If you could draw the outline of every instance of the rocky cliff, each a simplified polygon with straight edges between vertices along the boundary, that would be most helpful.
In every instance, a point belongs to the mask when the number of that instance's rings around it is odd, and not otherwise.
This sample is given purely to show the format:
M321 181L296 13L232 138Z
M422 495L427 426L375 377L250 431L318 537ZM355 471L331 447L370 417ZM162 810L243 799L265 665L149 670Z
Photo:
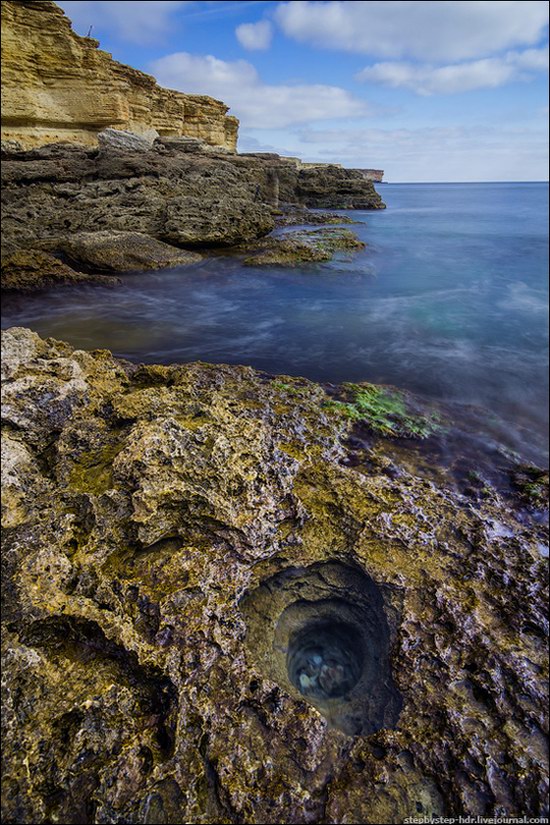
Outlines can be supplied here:
M3 0L2 5L2 139L16 141L28 148L62 140L89 145L96 145L98 132L109 126L140 133L155 130L161 135L199 137L209 144L235 151L238 127L238 119L227 115L228 106L207 96L188 95L160 87L153 77L113 60L110 54L99 49L97 40L76 35L61 9L49 0L25 1Z
M453 425L402 392L372 385L320 386L299 378L266 376L249 368L192 364L169 367L132 365L113 359L107 351L83 352L20 328L3 332L3 669L3 821L22 823L399 823L436 816L539 817L547 813L546 564L540 554L546 533L536 507L544 500L543 474L523 469L527 506L508 484L490 482L479 448L468 454L453 449L461 475L431 463L429 457L448 455ZM503 483L511 461L503 454L498 458Z

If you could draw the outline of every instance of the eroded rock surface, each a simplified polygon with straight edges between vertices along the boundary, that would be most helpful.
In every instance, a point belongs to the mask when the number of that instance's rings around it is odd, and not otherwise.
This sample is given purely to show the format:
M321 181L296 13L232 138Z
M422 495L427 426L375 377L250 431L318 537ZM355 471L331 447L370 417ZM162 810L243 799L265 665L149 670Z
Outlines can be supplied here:
M273 228L274 223L269 205L255 200L255 183L225 160L225 156L191 155L175 150L132 152L86 150L80 147L53 144L36 150L9 155L2 165L3 181L3 238L5 251L29 247L39 241L70 238L77 232L115 231L138 232L174 245L230 245L262 236Z
M333 167L299 170L294 162L275 156L257 158L210 151L188 152L188 142L159 140L147 151L104 148L98 151L70 145L55 144L24 152L6 148L2 165L3 196L2 203L3 254L46 244L50 252L62 252L64 246L74 245L76 233L133 232L176 246L193 248L237 245L261 238L273 230L280 196L285 203L301 204L302 208L320 206L319 200L330 199L338 207L377 208L384 206L372 183L354 171ZM318 195L304 185L304 174L309 182L316 177Z
M342 228L326 228L322 229L294 231L264 239L251 245L249 254L244 258L244 264L248 266L284 265L291 266L311 262L325 262L331 260L336 252L344 252L359 251L365 248L365 244L350 230Z
M175 247L138 232L115 232L107 230L103 231L76 233L66 238L52 239L49 244L58 252L62 253L71 263L90 271L111 273L124 272L135 270L153 270L178 266L187 266L201 261L202 257L197 253Z
M412 413L354 390L322 387L302 379L266 376L249 368L192 364L171 367L137 366L115 360L105 351L83 352L20 328L3 332L4 522L4 819L11 822L401 823L405 817L436 814L538 816L546 807L546 568L538 548L543 527L497 490L471 496L454 490L443 473L436 482L405 459L408 439L387 440L382 433L436 438L432 430L411 426ZM335 634L322 646L321 659L289 669L284 648L308 619L354 624L359 616L372 630L334 657ZM288 674L320 678L323 692L340 701L342 683L366 726L355 734L318 703L319 695L298 689ZM389 694L368 676L379 703L352 691L360 682L371 648L359 640L379 636L375 649ZM356 427L369 436L361 450L351 447ZM388 426L405 413L404 428Z
M74 269L46 251L29 249L17 251L10 255L5 256L2 260L0 282L2 290L25 293L60 285L67 286L82 283L99 283L103 285L113 285L119 282L118 279L105 277L101 275L87 274Z

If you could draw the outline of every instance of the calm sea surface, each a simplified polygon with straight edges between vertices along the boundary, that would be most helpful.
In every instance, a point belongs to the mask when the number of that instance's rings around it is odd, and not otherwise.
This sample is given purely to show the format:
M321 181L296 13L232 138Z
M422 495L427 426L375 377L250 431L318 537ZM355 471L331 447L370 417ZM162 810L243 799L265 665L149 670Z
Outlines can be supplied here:
M302 375L320 381L366 380L394 384L439 400L478 405L505 421L516 441L543 451L547 424L548 360L548 184L512 183L508 184L388 184L377 187L389 207L383 212L347 212L362 223L353 228L368 245L365 251L330 263L291 268L245 268L233 257L217 257L186 269L124 276L123 286L115 290L98 287L58 288L37 296L7 300L1 326L21 325L85 348L109 348L116 354L135 361L172 363L194 360L247 364L270 372Z

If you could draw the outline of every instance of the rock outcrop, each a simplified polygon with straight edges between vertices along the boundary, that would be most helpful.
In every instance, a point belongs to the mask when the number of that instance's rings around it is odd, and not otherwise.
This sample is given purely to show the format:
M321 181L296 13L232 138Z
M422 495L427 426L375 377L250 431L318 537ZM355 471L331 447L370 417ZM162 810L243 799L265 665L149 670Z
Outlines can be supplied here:
M172 150L141 152L123 152L87 150L80 146L51 145L9 157L1 166L4 181L3 202L3 236L5 252L44 243L51 249L64 247L67 239L73 244L75 233L103 231L138 232L168 243L183 246L231 245L265 235L275 225L270 206L255 199L255 182L226 160L226 156L196 155Z
M357 171L360 171L366 179L378 182L382 182L383 178L384 172L383 170L369 169L361 169Z
M61 141L96 146L99 132L107 127L149 134L152 130L161 135L183 135L199 138L210 144L234 151L237 143L238 119L227 115L228 105L207 96L185 94L160 87L152 76L117 62L107 52L100 50L98 40L77 35L61 9L52 0L2 0L2 139L18 141L24 149Z
M337 252L348 252L361 250L365 248L365 244L351 231L343 228L332 228L327 228L311 230L300 230L265 239L252 245L251 253L244 258L244 264L248 266L265 266L280 265L293 266L305 263L312 263L330 261Z
M236 155L237 119L226 116L227 105L208 97L182 94L161 88L152 77L114 61L93 39L76 35L62 11L50 0L3 0L2 5L2 139L3 165L2 256L17 256L6 264L4 283L31 285L33 272L37 286L69 280L68 272L52 277L52 260L39 272L40 252L48 252L92 272L128 271L143 262L143 269L193 262L197 258L166 246L189 248L238 245L263 237L273 229L280 205L365 209L384 208L380 197L361 172L327 164L304 164L298 159L263 153ZM34 265L19 276L13 265L21 251L33 256ZM122 232L141 238L135 253L122 254ZM108 237L116 240L117 253L110 247L112 266L108 266L104 248ZM103 248L103 254L90 255L91 245Z
M2 250L4 255L34 247L64 255L70 246L71 259L78 261L77 241L92 232L138 233L178 247L236 246L262 237L273 229L280 202L312 207L382 208L383 204L373 185L357 172L336 167L303 170L280 156L254 157L217 153L212 149L200 152L185 139L160 139L150 149L106 146L98 150L61 144L53 144L24 152L5 149L2 167Z
M179 266L187 266L199 262L203 259L199 254L174 247L137 232L96 231L76 233L54 243L55 251L62 254L73 266L87 271L112 274L133 271L153 270Z
M192 364L169 367L137 366L115 360L106 351L83 352L20 328L3 332L3 554L4 820L9 822L164 823L402 823L406 817L459 816L545 816L547 795L546 566L538 551L545 532L537 512L525 509L508 484L458 487L443 467L432 474L420 443L442 456L450 424L401 393L370 385L325 388L302 379L266 376L249 368ZM475 476L483 470L476 453Z
M83 273L73 269L58 258L44 251L36 250L21 250L2 258L0 281L2 291L12 291L21 293L32 292L54 286L67 286L83 283L98 283L104 285L115 285L119 280L91 273Z

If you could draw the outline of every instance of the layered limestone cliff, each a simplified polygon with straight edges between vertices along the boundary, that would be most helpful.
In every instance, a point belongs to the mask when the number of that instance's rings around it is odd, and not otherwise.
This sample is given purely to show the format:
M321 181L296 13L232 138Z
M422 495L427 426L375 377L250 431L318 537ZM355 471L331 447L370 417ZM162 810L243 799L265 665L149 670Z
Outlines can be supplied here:
M206 96L189 95L159 87L153 77L113 60L110 54L99 49L99 41L77 35L62 10L51 0L28 2L5 0L2 5L2 140L17 140L25 149L60 141L96 146L98 132L109 126L142 134L155 130L161 135L198 137L212 145L235 151L239 120L227 115L228 107L222 102Z

